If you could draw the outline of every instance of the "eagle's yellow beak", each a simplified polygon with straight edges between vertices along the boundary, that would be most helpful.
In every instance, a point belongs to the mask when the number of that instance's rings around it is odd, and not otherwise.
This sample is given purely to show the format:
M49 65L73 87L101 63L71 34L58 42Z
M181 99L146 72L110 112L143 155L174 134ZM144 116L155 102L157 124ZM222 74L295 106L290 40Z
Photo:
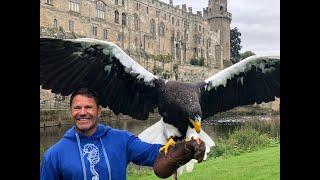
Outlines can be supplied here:
M191 119L190 120L190 121L193 125L197 133L200 133L201 127L201 121L195 120L197 121L195 121Z

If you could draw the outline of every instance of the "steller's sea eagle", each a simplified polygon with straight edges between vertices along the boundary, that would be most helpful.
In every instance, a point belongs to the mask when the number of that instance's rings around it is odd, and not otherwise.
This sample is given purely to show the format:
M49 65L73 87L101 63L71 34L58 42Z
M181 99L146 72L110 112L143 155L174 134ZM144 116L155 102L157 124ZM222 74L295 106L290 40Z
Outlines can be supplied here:
M273 101L276 97L280 97L280 56L251 56L223 70L203 81L190 83L166 80L158 77L146 70L126 54L123 50L113 43L89 38L71 39L42 38L40 40L40 83L43 89L51 89L52 93L68 96L79 87L85 87L93 89L99 94L99 99L102 107L109 107L114 113L128 115L139 120L146 120L151 112L158 107L158 112L162 116L161 120L141 133L139 137L148 142L166 144L162 150L166 151L169 146L182 139L201 138L207 145L207 153L214 144L212 140L201 128L201 121L217 113L229 110L238 106ZM188 170L194 166L192 162ZM183 166L177 172L183 171Z

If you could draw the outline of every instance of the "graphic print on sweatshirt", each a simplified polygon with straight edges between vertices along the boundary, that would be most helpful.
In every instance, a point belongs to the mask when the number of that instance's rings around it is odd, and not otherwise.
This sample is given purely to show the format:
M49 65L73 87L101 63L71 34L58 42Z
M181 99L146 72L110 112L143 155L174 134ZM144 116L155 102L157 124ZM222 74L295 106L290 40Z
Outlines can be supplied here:
M95 164L97 164L98 163L100 159L99 155L99 151L98 147L93 144L89 143L86 143L83 149L83 156L84 158L86 154L87 156L87 160L88 160L90 164L90 168L91 172L93 175L92 180L99 180L99 175L96 171L95 168Z

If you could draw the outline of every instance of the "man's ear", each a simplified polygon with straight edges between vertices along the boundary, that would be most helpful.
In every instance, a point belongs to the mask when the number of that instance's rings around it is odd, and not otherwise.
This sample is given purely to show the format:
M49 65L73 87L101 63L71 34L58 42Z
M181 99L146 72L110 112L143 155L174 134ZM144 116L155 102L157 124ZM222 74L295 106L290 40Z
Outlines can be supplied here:
M99 105L98 108L98 116L100 116L101 112L101 108L102 110L101 105Z

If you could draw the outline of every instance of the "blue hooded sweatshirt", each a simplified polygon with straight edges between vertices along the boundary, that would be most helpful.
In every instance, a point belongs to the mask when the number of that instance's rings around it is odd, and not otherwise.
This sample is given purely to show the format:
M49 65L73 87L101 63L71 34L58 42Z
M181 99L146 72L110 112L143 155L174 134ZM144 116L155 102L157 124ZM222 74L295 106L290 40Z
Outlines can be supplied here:
M41 163L40 178L43 180L60 179L81 180L85 179L90 180L109 180L110 176L112 180L126 180L126 170L128 162L132 162L139 165L152 166L159 152L161 145L159 144L150 144L142 141L137 137L128 131L115 129L98 123L97 131L92 136L88 137L75 131L75 126L69 129L61 140L47 150Z

